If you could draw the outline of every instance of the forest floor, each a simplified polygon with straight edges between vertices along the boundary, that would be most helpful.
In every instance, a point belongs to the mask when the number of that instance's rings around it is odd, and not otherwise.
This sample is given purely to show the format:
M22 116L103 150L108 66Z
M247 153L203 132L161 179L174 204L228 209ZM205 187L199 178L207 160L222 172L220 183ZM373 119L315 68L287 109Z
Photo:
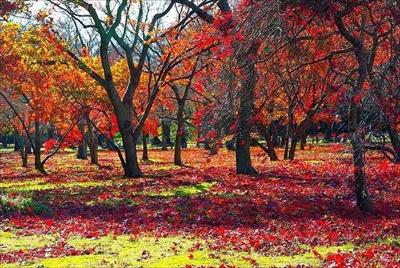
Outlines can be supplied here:
M0 154L0 267L239 267L303 266L330 267L400 267L400 167L385 160L378 154L367 155L368 161L367 169L369 190L375 211L364 215L355 206L354 183L349 148L343 145L322 145L299 152L295 161L270 162L258 148L252 148L254 166L261 173L256 176L234 175L234 153L221 149L216 156L210 157L204 149L187 149L183 151L184 167L173 166L173 151L149 150L150 161L140 162L144 177L139 179L124 178L115 152L101 151L99 156L101 167L90 166L88 160L77 160L74 153L63 152L50 159L46 165L49 175L44 176L31 169L21 168L19 155L15 153ZM282 160L282 150L277 151Z

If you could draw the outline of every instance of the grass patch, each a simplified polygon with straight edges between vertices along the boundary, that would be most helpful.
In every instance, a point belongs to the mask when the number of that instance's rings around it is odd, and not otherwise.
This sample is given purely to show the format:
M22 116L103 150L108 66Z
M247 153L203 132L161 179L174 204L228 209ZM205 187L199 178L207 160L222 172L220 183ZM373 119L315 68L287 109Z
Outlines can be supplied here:
M143 237L136 239L128 235L122 235L117 237L109 236L102 237L98 239L80 238L72 238L66 241L68 244L79 249L87 250L91 250L94 254L45 259L29 263L25 263L25 267L108 267L112 266L119 267L185 267L186 265L197 266L218 266L222 264L233 265L237 267L254 267L255 263L262 267L300 265L321 266L321 261L313 253L309 252L302 254L291 256L266 256L252 252L245 252L225 250L221 251L208 249L205 242L200 239L194 239L179 237L181 236L160 238L150 237ZM348 244L343 246L321 247L313 248L324 257L330 253L334 253L338 251L350 251L354 249L354 245ZM28 241L29 236L19 242L19 246L14 245L14 249L24 249L24 246L29 246ZM36 246L44 245L52 240L46 237L41 240L37 238L33 240ZM4 265L4 267L19 267L21 263Z
M11 232L0 231L0 253L13 252L13 251L26 250L43 247L47 245L53 244L56 239L53 235L45 235L23 236L18 236Z

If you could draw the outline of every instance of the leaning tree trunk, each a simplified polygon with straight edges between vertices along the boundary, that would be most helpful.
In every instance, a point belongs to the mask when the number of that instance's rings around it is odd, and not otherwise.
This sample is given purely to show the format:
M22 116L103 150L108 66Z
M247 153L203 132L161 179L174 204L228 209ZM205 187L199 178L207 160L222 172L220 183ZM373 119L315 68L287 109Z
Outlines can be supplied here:
M251 162L250 147L251 118L253 111L254 105L255 89L257 81L257 74L255 66L254 59L260 46L259 42L254 41L247 52L243 55L237 56L237 60L243 63L243 73L245 75L242 79L242 83L238 116L236 132L236 174L256 174L257 172L253 167Z
M149 160L148 154L147 141L147 134L144 132L142 132L143 142L142 140L143 148L142 160Z
M184 118L183 120L184 106L181 104L179 104L177 114L177 131L175 139L174 162L175 165L182 166L182 159L181 155L182 149L182 140L184 133Z
M275 151L275 147L274 143L273 138L271 135L270 131L273 133L270 128L264 128L262 132L264 133L264 137L266 141L267 145L268 156L269 156L271 161L278 161L278 157Z

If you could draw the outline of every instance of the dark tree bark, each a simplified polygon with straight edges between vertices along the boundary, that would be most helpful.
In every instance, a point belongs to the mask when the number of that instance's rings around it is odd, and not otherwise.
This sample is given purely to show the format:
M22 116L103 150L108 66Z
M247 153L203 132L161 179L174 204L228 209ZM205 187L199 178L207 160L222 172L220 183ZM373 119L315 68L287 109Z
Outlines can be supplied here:
M85 135L86 135L84 127L85 125L85 123L82 119L78 124L78 128L80 131L82 135L82 138L78 146L77 157L77 159L87 159L87 148L86 139Z
M236 133L236 174L256 174L257 172L253 167L251 162L250 147L251 117L253 113L254 103L254 96L257 79L257 72L255 66L254 60L251 59L256 55L261 43L254 41L253 42L245 55L237 55L237 61L243 63L242 70L245 75L242 79L242 86L241 90L237 124Z
M397 158L400 158L400 136L398 132L389 124L388 129L389 138L390 138L393 148L397 155Z
M307 145L307 132L304 132L301 136L301 144L300 148L301 150L305 150L305 146Z
M362 87L368 75L369 54L366 50L362 39L351 34L343 22L343 18L347 13L351 12L350 6L348 9L341 13L335 14L335 22L338 29L342 36L350 43L351 43L355 50L355 54L358 64L358 75L357 82L352 91L352 96L349 109L348 118L348 124L351 141L353 156L354 173L356 189L357 205L362 212L369 212L373 210L372 203L370 199L367 187L365 169L365 151L363 143L363 135L360 129L358 119L360 112L359 102L354 99L361 93Z
M21 144L19 139L19 135L15 130L14 133L14 152L16 152L20 150L21 146Z
M98 142L94 134L92 125L90 119L89 114L85 114L85 119L88 130L88 142L90 154L91 165L98 165Z
M39 171L40 173L45 174L46 174L46 171L44 169L41 159L41 148L42 144L41 140L40 123L39 121L35 121L34 126L35 130L34 143L34 149L35 169Z
M147 134L144 132L142 132L143 141L142 139L143 149L142 160L149 160L148 154L147 139Z
M5 135L3 136L2 137L2 146L3 148L7 148L8 146L7 140L7 136Z
M182 166L182 155L181 157L182 151L182 140L184 133L184 117L183 119L184 111L184 104L182 100L178 100L177 122L177 127L178 127L175 139L174 158L174 164L180 166Z
M297 142L297 138L298 137L294 136L291 141L288 157L290 160L294 160L295 156L295 153L297 144L298 140Z
M162 122L162 150L168 150L167 137L167 126L165 121L163 119Z

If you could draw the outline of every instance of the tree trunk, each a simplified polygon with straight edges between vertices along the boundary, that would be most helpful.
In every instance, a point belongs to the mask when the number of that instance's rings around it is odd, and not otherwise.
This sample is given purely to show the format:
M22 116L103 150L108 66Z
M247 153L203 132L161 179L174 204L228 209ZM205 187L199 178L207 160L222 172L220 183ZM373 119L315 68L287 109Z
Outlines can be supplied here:
M182 140L184 133L184 118L183 120L184 106L180 104L179 103L177 114L177 131L175 139L174 161L174 165L182 166L182 159L181 155L182 149Z
M143 142L143 151L142 160L149 160L148 154L147 141L147 134L144 132L142 132L143 139L142 144Z
M15 130L14 135L14 152L16 152L20 150L21 149L21 145L19 137L19 135Z
M291 138L290 148L289 152L288 157L290 160L294 160L295 156L295 153L297 144L298 140L297 142L297 138L294 134L292 140Z
M8 147L7 140L7 136L5 135L3 136L2 137L2 146L3 148L7 148Z
M93 132L93 127L90 120L89 114L86 114L85 117L88 130L88 134L89 146L90 155L91 165L98 165L98 142Z
M274 145L273 138L270 132L271 130L272 129L263 127L260 129L263 134L267 144L267 153L271 161L278 161L278 157L275 151L275 147Z
M55 134L55 129L54 124L50 124L47 129L48 137L48 139L55 139L57 138Z
M162 150L168 150L167 140L166 125L166 124L164 120L162 120Z
M272 121L269 126L269 128L271 132L271 138L272 144L275 148L275 146L279 145L278 134L278 128L275 122L273 121Z
M391 141L393 148L397 155L397 156L395 157L400 158L400 136L398 132L390 125L390 123L389 122L388 131L389 137Z
M250 147L251 117L253 113L255 89L257 81L257 74L254 61L251 56L255 56L260 46L259 42L254 41L248 50L247 53L237 56L238 62L243 62L243 72L240 100L236 133L236 174L256 174L257 172L253 167L251 162Z
M301 136L301 145L300 150L305 150L305 149L307 142L307 132L304 132Z
M351 137L351 140L353 155L354 173L356 188L357 205L363 212L368 212L372 211L372 206L367 189L365 169L365 163L364 148L362 143L362 139L359 134L354 132Z
M289 130L289 126L287 126L287 127L284 139L284 160L287 160L289 156L289 136L290 138Z
M136 147L137 137L132 136L132 125L131 118L129 117L119 123L119 129L121 130L121 134L122 138L124 151L125 155L125 162L123 165L125 173L125 177L132 178L141 177L142 173L139 167L138 162Z
M34 125L35 127L35 133L34 142L35 148L34 146L35 165L35 169L39 171L40 173L45 174L47 174L46 173L42 164L41 159L41 145L42 147L41 138L40 125L39 121L35 121Z
M79 124L78 122L78 127L82 135L82 138L80 142L79 142L77 155L77 159L87 159L87 146L86 141L84 135L85 135L85 131L84 126L85 122L82 120L80 120Z

